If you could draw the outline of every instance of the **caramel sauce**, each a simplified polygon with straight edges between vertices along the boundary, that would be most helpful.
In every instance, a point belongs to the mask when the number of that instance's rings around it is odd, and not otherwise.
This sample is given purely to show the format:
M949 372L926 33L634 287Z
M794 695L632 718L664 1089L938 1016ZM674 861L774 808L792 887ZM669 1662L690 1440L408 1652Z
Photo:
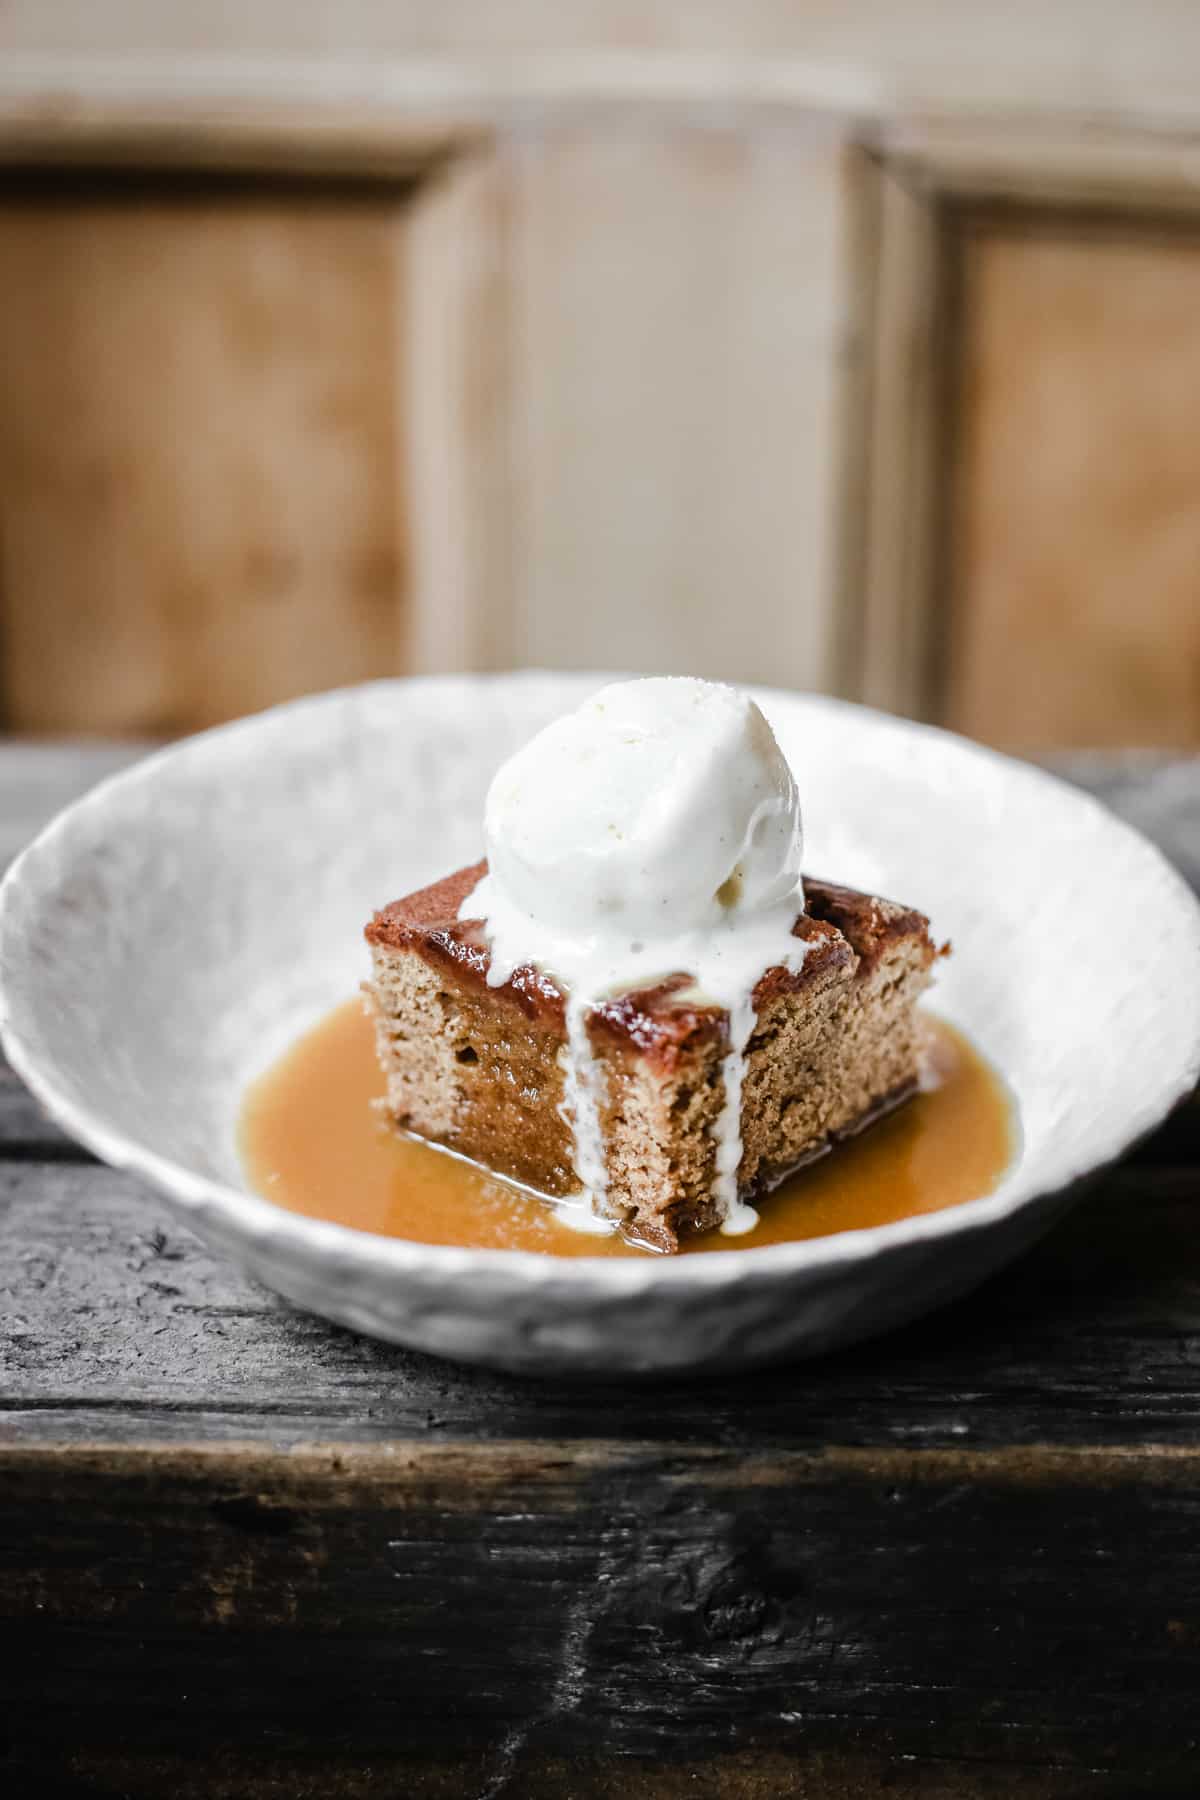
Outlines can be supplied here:
M634 1256L655 1254L618 1236L581 1233L561 1223L551 1205L478 1166L396 1132L370 1103L385 1091L375 1052L373 1028L362 1002L353 999L339 1007L302 1038L249 1089L238 1128L242 1160L253 1189L285 1209L366 1231L433 1244L539 1251L562 1256ZM946 1022L926 1014L925 1085L913 1099L786 1180L762 1201L759 1226L742 1237L707 1234L687 1245L684 1254L752 1248L876 1225L952 1206L992 1191L1012 1156L1016 1134L1011 1104L999 1077L963 1036Z

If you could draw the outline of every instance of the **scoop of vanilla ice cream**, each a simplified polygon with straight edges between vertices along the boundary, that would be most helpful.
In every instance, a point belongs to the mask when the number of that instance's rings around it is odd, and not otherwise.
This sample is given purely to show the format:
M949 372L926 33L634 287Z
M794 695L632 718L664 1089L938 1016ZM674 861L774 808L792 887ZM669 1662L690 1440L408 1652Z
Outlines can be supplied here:
M612 685L539 733L498 770L486 799L485 836L492 883L510 905L534 921L575 934L598 932L652 940L716 927L780 902L796 890L800 876L802 834L796 783L760 707L734 688L691 678L650 678Z

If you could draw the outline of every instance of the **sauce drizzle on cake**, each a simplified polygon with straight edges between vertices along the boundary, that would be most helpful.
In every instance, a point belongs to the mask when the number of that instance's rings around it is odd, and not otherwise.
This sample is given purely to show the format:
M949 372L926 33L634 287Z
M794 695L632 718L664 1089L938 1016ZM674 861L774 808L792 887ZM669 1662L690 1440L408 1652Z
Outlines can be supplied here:
M792 930L805 905L801 880L802 821L795 781L762 712L748 696L731 687L688 678L654 678L609 686L535 736L498 770L484 810L489 871L462 904L459 918L479 920L490 957L488 985L503 988L520 966L535 965L561 985L565 996L564 1113L573 1134L572 1164L581 1189L571 1216L590 1227L612 1227L602 1115L608 1097L606 1071L592 1047L588 1021L602 1001L684 971L699 994L727 1014L727 1047L721 1066L722 1102L708 1130L715 1141L710 1205L721 1231L732 1236L753 1228L757 1215L739 1193L746 1052L757 1019L754 992L765 970L776 967L798 974L808 947Z

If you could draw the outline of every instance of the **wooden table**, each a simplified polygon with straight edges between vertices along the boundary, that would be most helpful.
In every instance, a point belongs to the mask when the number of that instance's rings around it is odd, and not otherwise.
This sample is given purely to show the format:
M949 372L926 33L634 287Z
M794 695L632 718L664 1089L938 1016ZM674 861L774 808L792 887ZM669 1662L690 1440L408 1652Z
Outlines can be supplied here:
M544 1796L1165 1795L1200 1793L1200 1111L1186 1106L1034 1252L975 1296L893 1336L825 1360L726 1383L581 1388L496 1377L376 1344L289 1309L187 1234L159 1199L87 1157L50 1127L10 1074L0 1085L0 1630L4 1663L0 1792L33 1796ZM1200 761L1078 758L1067 770L1152 832L1200 884ZM130 751L0 750L0 815L10 853L48 812Z

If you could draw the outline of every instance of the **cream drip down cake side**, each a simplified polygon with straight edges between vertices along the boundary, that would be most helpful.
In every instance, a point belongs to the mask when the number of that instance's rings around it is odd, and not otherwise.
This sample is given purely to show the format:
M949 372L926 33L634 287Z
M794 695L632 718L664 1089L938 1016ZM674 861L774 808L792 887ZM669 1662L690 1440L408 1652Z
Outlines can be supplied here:
M762 713L746 695L715 683L662 677L611 686L539 734L498 771L488 795L484 832L488 859L386 907L368 924L379 1054L387 1077L387 1108L396 1123L555 1198L575 1224L613 1229L667 1252L696 1231L748 1232L758 1217L751 1204L791 1171L916 1090L920 1042L915 1009L936 955L924 915L895 903L801 875L801 821L795 781Z

